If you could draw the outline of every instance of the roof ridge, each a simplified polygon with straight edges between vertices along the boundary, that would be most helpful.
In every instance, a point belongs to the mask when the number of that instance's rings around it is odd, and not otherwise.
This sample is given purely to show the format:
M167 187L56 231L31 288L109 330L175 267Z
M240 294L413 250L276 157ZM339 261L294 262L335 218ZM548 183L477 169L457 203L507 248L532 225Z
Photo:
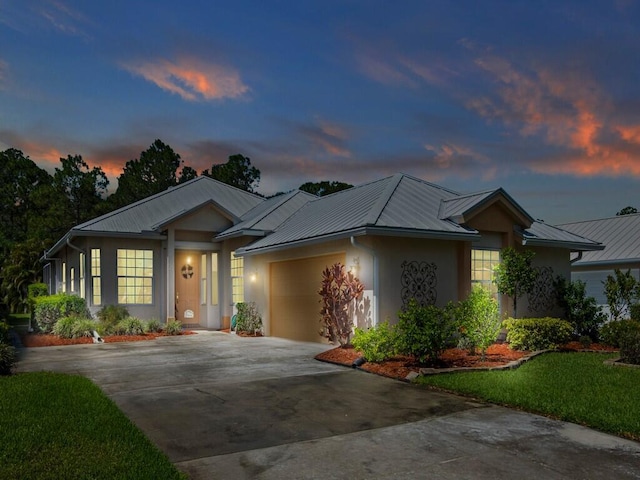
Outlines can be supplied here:
M561 227L564 225L572 225L589 223L594 222L599 222L607 220L623 219L626 217L640 217L640 211L639 213L620 215L615 215L606 217L598 218L587 220L576 221L557 224Z
M270 208L266 209L263 215L253 219L252 226L258 223L274 212L276 210L281 207L285 204L293 199L296 195L306 193L309 195L313 196L312 194L308 194L308 192L304 192L298 189L296 189L283 195L283 198L277 202ZM310 199L307 201L311 201L315 199ZM300 208L306 204L305 202Z
M365 225L375 225L377 222L384 209L390 200L393 194L398 187L404 177L404 174L396 174L388 178L388 182L374 204L369 211L365 220Z

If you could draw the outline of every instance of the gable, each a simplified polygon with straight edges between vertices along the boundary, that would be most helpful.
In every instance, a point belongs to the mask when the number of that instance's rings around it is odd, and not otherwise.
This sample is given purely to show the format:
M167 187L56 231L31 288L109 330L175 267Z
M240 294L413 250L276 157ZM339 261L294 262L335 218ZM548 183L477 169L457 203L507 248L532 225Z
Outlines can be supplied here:
M466 225L476 230L480 231L499 232L508 233L513 232L514 225L520 226L521 218L513 214L512 210L505 206L503 202L496 200L492 204L477 212L466 221Z
M212 235L225 230L233 225L233 221L226 215L218 209L212 204L207 204L196 210L178 218L164 227L169 228L173 228L176 230L184 230L204 232L210 232Z

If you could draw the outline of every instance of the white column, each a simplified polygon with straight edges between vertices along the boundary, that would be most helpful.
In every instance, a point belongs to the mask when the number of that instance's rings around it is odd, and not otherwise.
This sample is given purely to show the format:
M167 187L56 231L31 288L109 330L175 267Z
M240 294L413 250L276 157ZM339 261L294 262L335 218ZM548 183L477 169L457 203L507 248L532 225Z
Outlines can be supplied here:
M167 269L166 276L167 274L166 282L167 320L175 319L175 233L174 229L170 227L167 233Z

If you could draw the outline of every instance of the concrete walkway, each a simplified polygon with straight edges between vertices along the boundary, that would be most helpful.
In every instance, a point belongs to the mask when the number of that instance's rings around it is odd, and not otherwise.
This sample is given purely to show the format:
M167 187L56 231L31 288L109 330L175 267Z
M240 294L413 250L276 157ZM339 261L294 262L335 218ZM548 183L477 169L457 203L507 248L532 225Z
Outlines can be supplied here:
M160 338L155 341L23 349L18 372L46 370L84 375L96 382L169 458L193 479L461 479L603 479L640 479L640 444L564 422L481 403L314 360L313 356L329 347L318 344L296 342L273 338L244 338L216 332L200 332L196 335Z

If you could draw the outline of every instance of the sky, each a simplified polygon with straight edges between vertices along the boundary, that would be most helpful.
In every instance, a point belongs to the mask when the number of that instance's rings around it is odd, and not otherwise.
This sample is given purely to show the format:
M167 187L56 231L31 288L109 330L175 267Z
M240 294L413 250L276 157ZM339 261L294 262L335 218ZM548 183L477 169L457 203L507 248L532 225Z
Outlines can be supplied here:
M187 164L200 172L241 152L262 172L258 192L267 195L296 188L306 182L328 180L358 184L403 172L466 194L502 186L531 216L551 224L609 217L628 205L640 207L640 0L379 1L375 0L141 1L135 0L0 0L0 150L18 148L50 173L66 155L81 155L90 166L100 166L110 178L109 192L114 192L123 166L159 139L173 148Z

